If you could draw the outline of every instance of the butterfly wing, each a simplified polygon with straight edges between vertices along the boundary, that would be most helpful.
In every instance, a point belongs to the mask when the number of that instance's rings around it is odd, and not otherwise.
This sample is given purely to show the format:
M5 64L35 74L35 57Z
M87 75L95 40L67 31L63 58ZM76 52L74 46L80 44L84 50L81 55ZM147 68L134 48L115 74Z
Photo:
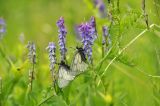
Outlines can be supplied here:
M63 65L59 67L59 71L58 84L59 87L62 88L66 87L69 83L71 81L74 79L74 75L73 77L69 72L71 71L65 67Z
M72 72L71 70L72 75L76 76L77 75L83 72L87 69L88 65L83 59L83 56L82 58L83 54L82 56L78 51L77 51L74 56L71 66Z

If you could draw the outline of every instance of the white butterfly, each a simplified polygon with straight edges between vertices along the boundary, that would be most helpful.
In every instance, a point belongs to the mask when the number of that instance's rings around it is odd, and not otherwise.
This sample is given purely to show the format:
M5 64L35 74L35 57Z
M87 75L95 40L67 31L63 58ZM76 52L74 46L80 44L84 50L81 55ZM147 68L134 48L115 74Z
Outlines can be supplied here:
M87 70L88 66L86 57L84 53L84 49L80 47L76 47L77 50L72 61L71 68L71 74L75 76Z
M69 66L64 63L66 62L62 61L61 62L59 65L59 69L58 78L58 85L61 89L62 88L66 87L69 83L71 81L76 77L72 75L71 76L71 71Z

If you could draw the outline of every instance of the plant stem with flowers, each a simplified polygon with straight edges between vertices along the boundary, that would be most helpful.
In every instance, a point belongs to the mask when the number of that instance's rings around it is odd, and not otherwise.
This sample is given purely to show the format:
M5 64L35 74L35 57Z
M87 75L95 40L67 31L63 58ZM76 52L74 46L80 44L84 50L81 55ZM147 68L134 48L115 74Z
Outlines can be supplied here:
M59 41L60 51L61 57L61 61L66 61L66 51L67 53L66 44L66 37L67 31L64 25L64 21L63 17L59 17L61 18L57 21L57 27L59 28L58 33L59 31L59 39L58 43Z
M30 89L31 92L32 90L34 77L34 73L36 61L36 48L34 43L29 41L27 46L29 53L28 52L28 57L32 65L32 69L30 70L29 71L29 85L28 85Z
M49 44L46 49L48 50L50 63L50 68L52 80L53 86L55 89L56 83L56 73L55 69L56 59L56 46L54 42L49 42Z
M80 35L82 39L81 43L82 42L83 43L83 47L86 57L88 57L89 64L90 63L92 63L92 46L94 42L97 37L96 24L94 16L93 18L92 16L90 22L82 23L83 24L79 25L78 30Z

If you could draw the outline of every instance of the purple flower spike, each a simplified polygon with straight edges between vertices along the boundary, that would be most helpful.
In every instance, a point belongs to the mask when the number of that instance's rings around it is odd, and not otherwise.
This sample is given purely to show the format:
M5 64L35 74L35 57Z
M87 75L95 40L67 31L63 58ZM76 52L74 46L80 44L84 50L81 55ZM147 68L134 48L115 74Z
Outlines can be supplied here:
M102 45L106 45L107 47L108 50L111 45L111 41L108 27L107 26L103 26L102 28L103 32L103 36Z
M92 47L94 40L94 30L92 26L91 27L90 23L82 23L79 27L78 29L80 34L82 38L83 48L85 52L85 55L87 55L90 62L91 62L92 56Z
M1 17L0 20L0 39L2 39L4 35L4 34L6 31L6 26L5 22Z
M51 71L54 70L56 62L56 52L55 54L56 50L56 47L54 43L53 42L49 42L49 44L47 48L46 49L48 50L50 63L50 69Z
M30 41L29 41L27 46L29 53L28 52L28 57L30 61L32 64L36 64L36 48L34 43Z
M57 25L59 29L58 31L59 33L59 43L61 56L61 60L65 60L66 56L66 53L67 51L65 43L66 43L66 37L67 31L64 25L64 21L63 17L59 17L61 18L57 21Z
M97 40L97 35L96 22L95 17L92 16L90 20L90 24L93 30L94 41L96 38Z

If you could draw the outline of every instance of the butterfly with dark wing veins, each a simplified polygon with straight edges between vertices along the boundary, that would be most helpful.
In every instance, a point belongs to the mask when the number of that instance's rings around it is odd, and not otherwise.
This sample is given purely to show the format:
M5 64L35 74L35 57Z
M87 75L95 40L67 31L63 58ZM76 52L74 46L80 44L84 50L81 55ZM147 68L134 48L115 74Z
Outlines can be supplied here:
M71 74L74 76L78 75L87 70L88 65L87 62L86 56L84 52L84 49L81 47L76 47L77 50L72 61L71 68Z
M60 65L59 63L59 67L58 72L59 70L58 75L58 84L59 88L63 88L66 87L69 83L69 82L73 80L75 76L74 76L70 74L71 70L70 71L70 66L67 65L67 63L66 65L64 61L61 61Z

